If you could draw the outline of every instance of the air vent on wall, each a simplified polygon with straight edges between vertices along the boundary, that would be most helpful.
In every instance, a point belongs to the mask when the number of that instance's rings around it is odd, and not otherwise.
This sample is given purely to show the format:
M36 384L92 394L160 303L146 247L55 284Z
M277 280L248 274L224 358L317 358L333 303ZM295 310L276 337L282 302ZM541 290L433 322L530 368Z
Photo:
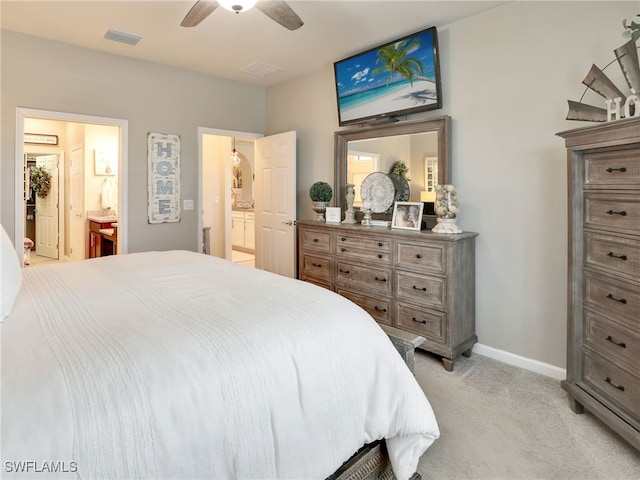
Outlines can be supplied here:
M105 33L104 38L110 40L134 46L138 44L142 39L144 37L137 35L133 34L119 31L112 29L110 29Z

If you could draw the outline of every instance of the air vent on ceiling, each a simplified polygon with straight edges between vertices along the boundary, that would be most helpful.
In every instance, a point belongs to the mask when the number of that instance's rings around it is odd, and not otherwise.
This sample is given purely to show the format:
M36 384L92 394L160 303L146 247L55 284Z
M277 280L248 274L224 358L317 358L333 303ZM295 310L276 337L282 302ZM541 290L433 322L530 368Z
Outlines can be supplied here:
M264 63L256 62L245 67L239 70L242 72L250 74L256 76L263 77L278 71L282 71L282 68Z
M112 29L110 29L105 33L104 38L110 40L135 46L144 38L138 35L133 34L119 31Z

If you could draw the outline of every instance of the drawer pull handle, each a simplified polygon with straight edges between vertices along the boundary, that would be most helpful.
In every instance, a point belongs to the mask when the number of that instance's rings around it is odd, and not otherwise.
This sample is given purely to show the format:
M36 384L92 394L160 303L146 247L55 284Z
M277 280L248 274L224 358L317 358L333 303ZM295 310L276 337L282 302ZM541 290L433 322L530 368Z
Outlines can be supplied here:
M627 212L625 211L618 211L610 210L606 212L606 213L610 215L615 215L626 216L627 214Z
M347 240L345 237L341 237L341 241L343 241L343 242Z
M377 312L378 311L385 313L387 312L387 309L385 308L381 308L377 306L374 306L374 308Z
M382 254L378 254L378 258L381 259L383 258L383 255Z
M613 340L612 335L611 337L610 335L606 337L606 340L622 348L626 348L626 344L625 342L621 342L619 343Z
M383 277L380 278L376 276L375 279L377 281L385 283L387 282L387 279Z
M381 247L384 245L382 242L378 242L378 246Z
M341 252L346 252L349 251L345 248L341 248Z
M339 269L339 272L345 274L350 274L350 271L349 270Z
M426 292L427 290L426 286L421 288L414 285L411 287L415 290L420 290Z
M312 266L315 267L322 268L322 265L321 264L313 263L312 262Z
M610 378L611 377L606 377L604 381L617 389L621 391L625 391L625 387L621 385L618 385L614 384Z
M425 324L427 324L426 320L417 320L416 317L413 317L412 320L413 321L419 323L427 325Z
M618 302L622 304L627 304L627 300L623 298L621 299L615 298L610 292L607 296L607 298Z
M608 168L605 170L609 173L611 173L615 171L618 171L623 173L626 172L626 168L625 167L615 168L610 168L612 167Z
M314 238L313 241L314 243L318 243L319 241L319 239L318 238Z
M421 254L417 254L416 257L416 258L421 259L422 257L422 255Z
M617 255L612 252L609 252L607 255L612 258L615 258L620 259L625 261L629 258L625 255Z

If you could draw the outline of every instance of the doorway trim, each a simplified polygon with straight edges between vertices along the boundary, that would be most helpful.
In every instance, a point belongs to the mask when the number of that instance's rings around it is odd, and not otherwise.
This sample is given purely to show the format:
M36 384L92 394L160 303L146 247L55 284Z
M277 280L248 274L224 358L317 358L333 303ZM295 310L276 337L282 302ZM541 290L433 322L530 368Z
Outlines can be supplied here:
M249 139L258 139L264 137L263 134L203 127L198 127L198 189L197 194L200 207L200 211L198 216L196 237L199 247L199 251L203 254L203 213L204 209L203 200L203 166L204 160L203 141L204 135L211 135L229 137L239 137ZM225 208L225 217L223 220L225 232L225 258L231 259L231 225L230 206L227 210L227 197L223 196ZM232 184L231 175L231 168L225 168L224 188L226 192L230 192Z
M119 127L118 205L118 213L119 247L120 253L128 253L128 125L128 120L63 112L17 107L16 116L15 162L16 167L15 176L15 219L14 242L19 252L23 243L24 233L24 185L22 173L24 169L24 122L26 118L34 118L66 122L113 126Z

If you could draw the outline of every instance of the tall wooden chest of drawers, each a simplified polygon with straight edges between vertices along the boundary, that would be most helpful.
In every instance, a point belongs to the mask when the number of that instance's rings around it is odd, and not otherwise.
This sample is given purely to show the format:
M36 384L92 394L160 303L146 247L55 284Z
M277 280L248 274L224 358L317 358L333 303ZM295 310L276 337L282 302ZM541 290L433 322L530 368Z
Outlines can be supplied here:
M477 339L475 332L475 238L478 234L470 232L454 235L439 235L428 232L420 232L356 225L333 224L311 221L299 221L298 226L298 279L314 283L337 292L365 309L380 323L423 336L427 339L419 348L441 355L445 369L451 370L456 357L461 354L469 355Z
M570 397L570 407L579 414L586 408L640 450L640 118L632 118L558 133L564 139L568 151L569 233L567 378L561 384Z

